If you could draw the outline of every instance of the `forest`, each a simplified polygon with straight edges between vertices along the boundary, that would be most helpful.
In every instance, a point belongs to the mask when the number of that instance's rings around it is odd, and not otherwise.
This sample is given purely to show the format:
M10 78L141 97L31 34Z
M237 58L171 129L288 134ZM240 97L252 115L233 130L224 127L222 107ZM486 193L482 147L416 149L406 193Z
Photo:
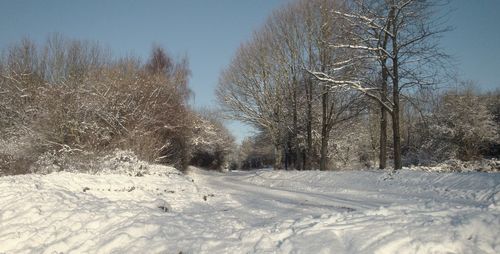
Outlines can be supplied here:
M445 22L446 1L296 1L280 10L274 12L262 28L254 33L253 38L241 46L231 63L222 73L217 93L225 114L254 126L258 131L256 135L245 140L240 149L240 167L255 168L272 165L275 169L324 170L373 167L398 169L412 165L433 165L451 160L470 161L499 156L499 90L482 92L474 81L459 79L453 65L453 59L439 44L440 36L450 29Z

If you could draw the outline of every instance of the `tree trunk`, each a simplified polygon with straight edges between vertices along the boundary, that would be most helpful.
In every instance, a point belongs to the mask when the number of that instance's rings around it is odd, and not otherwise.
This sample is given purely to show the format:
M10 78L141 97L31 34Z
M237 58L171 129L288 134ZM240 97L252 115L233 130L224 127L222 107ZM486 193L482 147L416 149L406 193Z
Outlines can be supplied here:
M290 159L290 152L288 144L288 141L286 141L287 146L286 144L284 150L284 169L287 170L289 169Z
M387 113L385 107L381 107L380 127L380 131L379 152L379 169L385 169L387 165L386 166L387 160Z
M278 170L283 169L282 151L282 148L280 144L275 143L274 146L274 155L275 159L274 164L273 166L274 170Z
M301 170L302 163L301 165L300 161L300 152L298 138L298 131L299 133L298 126L298 98L297 91L298 87L295 76L293 78L293 140L294 158L293 162L295 170Z
M307 134L306 140L306 150L304 154L304 165L303 169L306 170L311 170L311 161L313 157L312 140L312 101L313 97L312 92L312 82L311 80L307 80L306 86L307 108L307 117L306 130Z
M387 109L381 104L380 128L379 153L379 169L385 169L387 165ZM388 83L387 85L388 77L388 71L386 65L386 58L384 58L382 65L382 83L381 98L382 102L387 103ZM386 43L384 42L384 48Z
M322 103L322 120L321 127L322 131L321 132L321 139L320 162L320 170L322 171L327 170L327 163L328 147L329 131L328 124L329 126L328 116L329 94L326 86L323 86Z
M393 34L394 38L392 40L392 51L393 55L392 60L393 63L392 70L393 75L392 79L393 87L393 109L392 114L393 134L394 166L394 170L398 170L402 168L401 149L400 124L400 106L399 93L400 95L399 86L399 78L398 45L397 34L398 30L397 26L393 24ZM393 13L396 11L394 9Z
M397 170L402 168L401 147L400 126L399 105L399 94L396 94L394 100L394 105L392 117L392 121L393 125L392 127L393 131L394 159L394 170Z
M379 153L379 169L385 169L387 165L387 109L381 104L380 133L380 137L379 146L380 144ZM383 52L380 53L381 61L381 99L384 104L388 101L388 85L389 71L387 67L387 61L388 57L384 50ZM382 48L387 50L387 46L389 37L388 33L384 33L384 38L382 42ZM391 20L387 23L386 29L389 29L391 24ZM392 18L394 11L393 9L389 15Z
M323 171L328 170L328 146L329 132L326 126L323 126L322 129L321 147L320 154L320 170Z

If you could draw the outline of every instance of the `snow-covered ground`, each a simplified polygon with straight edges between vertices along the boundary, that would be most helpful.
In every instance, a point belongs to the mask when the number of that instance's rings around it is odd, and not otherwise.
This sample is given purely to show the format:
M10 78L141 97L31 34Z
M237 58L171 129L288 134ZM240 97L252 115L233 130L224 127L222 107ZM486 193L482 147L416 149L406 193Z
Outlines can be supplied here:
M183 175L171 167L150 166L153 172L142 176L129 176L125 174L90 174L61 172L44 175L9 176L0 178L0 253L181 253L283 253L500 253L500 173L438 173L404 170L391 177L385 172L376 171L306 172L265 170L245 172L218 173L192 169L188 175Z

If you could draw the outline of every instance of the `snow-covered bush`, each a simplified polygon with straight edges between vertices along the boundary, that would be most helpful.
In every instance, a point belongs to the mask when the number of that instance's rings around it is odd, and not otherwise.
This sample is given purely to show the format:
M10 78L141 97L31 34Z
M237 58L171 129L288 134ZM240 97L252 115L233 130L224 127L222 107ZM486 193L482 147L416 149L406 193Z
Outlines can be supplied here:
M78 149L74 149L66 145L62 145L59 149L53 149L46 151L37 157L35 161L29 166L29 173L46 174L62 171L69 172L73 172L94 173L102 169L99 160L100 155L91 151L86 151Z
M39 138L31 133L18 130L15 136L11 136L7 138L0 139L0 176L5 175L13 175L30 173L30 165L36 161L38 157L45 151L44 147L40 146Z
M23 173L29 172L30 164L36 162L54 165L55 157L65 155L62 148L89 154L105 154L116 149L130 149L140 158L146 161L173 164L182 169L187 167L189 160L189 148L188 143L191 133L191 112L186 103L191 93L188 87L189 70L186 59L174 60L159 47L153 49L150 59L143 65L139 59L132 58L112 59L107 52L96 43L65 39L59 36L53 36L39 48L32 41L24 40L8 49L7 54L0 58L0 140L25 139L32 136L38 137L27 145L23 145L15 152L0 152L2 163L1 168L2 174ZM60 170L55 168L48 171Z
M217 119L213 112L205 112L195 116L193 127L193 133L190 141L191 153L191 164L197 166L212 169L221 170L229 167L229 155L233 152L235 147L234 143L234 139L227 129L223 125L221 121Z
M237 165L233 165L234 168L249 169L256 169L263 168L272 167L274 162L273 145L268 137L264 133L260 133L253 136L247 138L243 140L239 148L236 160L237 160Z
M39 174L48 174L62 171L66 172L96 174L115 174L138 177L149 175L156 175L179 174L179 171L173 167L163 166L149 163L140 159L133 151L127 150L121 150L117 149L106 154L97 154L92 152L78 151L72 150L68 147L64 147L57 151L49 151L39 156L37 160L29 165L29 172Z
M451 159L442 162L436 163L426 166L410 166L410 169L415 170L425 171L444 172L500 172L500 160L496 159L486 159L470 161L464 161L455 159Z
M498 127L493 120L493 116L488 110L484 102L481 97L475 94L473 90L469 89L464 91L454 92L448 92L443 96L441 105L437 109L435 116L436 121L430 125L430 132L431 138L426 145L433 151L435 155L439 155L443 158L455 158L463 160L469 160L481 158L481 152L491 144L498 141Z
M112 173L133 176L141 176L149 174L149 164L145 162L140 160L132 151L116 150L111 154L100 158L98 160L99 167L103 169L98 173Z
M352 121L344 124L333 130L331 139L329 143L330 148L329 153L330 164L332 165L331 169L362 168L371 168L374 164L374 158L376 155L376 151L370 145L370 138L369 127L362 121ZM354 129L358 130L355 132L351 131Z
M402 135L404 139L403 146L405 165L422 165L429 166L452 160L461 160L468 161L486 158L500 158L500 143L498 109L500 105L497 101L499 94L494 92L484 93L479 93L473 82L459 82L456 89L439 92L431 90L423 91L419 94L415 94L405 106L403 121Z

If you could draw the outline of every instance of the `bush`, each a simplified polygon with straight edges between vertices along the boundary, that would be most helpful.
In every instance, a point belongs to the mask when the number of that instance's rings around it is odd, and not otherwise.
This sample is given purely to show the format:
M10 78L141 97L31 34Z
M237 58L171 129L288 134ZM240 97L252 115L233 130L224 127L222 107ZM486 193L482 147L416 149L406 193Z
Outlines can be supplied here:
M209 112L201 112L194 116L195 117L193 129L193 136L190 142L190 146L192 147L192 151L190 163L193 165L205 168L217 170L222 170L229 167L229 157L234 151L234 139L227 129L223 125L214 112Z
M0 152L2 174L27 173L31 164L36 168L41 167L34 162L57 165L55 157L67 155L68 150L81 155L92 154L105 154L117 148L132 150L140 159L167 164L174 164L181 169L186 168L189 161L189 140L191 136L192 115L187 105L190 92L187 86L189 71L186 59L175 61L159 47L153 49L150 59L144 64L140 64L140 60L132 58L125 58L114 60L96 43L67 40L54 35L40 50L30 40L24 40L10 48L5 56L0 59L0 141L9 142L14 139L24 139L35 136L28 145L19 146L15 152Z
M428 144L435 154L442 155L443 158L456 158L462 160L468 160L481 159L483 150L489 150L488 147L498 139L498 127L493 120L493 115L488 110L482 99L470 89L457 92L449 92L444 95L442 99L442 104L435 114L437 120L431 125L430 129L431 139Z

